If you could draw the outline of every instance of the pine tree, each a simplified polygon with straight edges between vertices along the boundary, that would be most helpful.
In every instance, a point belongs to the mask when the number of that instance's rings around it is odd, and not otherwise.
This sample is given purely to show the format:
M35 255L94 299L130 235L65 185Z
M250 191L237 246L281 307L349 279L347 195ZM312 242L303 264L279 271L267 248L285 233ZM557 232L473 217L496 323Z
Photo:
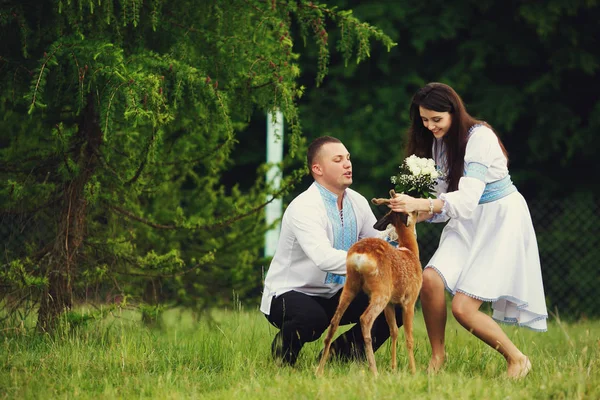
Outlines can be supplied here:
M298 44L292 32L298 31L319 46L317 85L326 74L329 54L327 24L336 24L349 33L337 44L345 58L360 61L369 55L369 41L380 40L389 48L394 45L381 31L355 19L350 12L307 1L268 1L58 0L30 1L3 0L0 7L0 107L2 118L0 133L0 221L4 247L0 274L1 306L7 316L23 310L38 310L37 329L52 332L60 318L93 289L113 291L138 303L183 305L199 309L222 298L224 287L243 293L260 286L260 274L255 271L265 227L262 212L267 200L284 195L304 173L301 169L285 175L281 190L274 191L262 178L266 165L258 169L255 184L247 190L225 187L219 180L232 163L231 153L254 112L282 109L288 128L289 155L283 165L301 157L303 143L296 103L305 88L298 85Z

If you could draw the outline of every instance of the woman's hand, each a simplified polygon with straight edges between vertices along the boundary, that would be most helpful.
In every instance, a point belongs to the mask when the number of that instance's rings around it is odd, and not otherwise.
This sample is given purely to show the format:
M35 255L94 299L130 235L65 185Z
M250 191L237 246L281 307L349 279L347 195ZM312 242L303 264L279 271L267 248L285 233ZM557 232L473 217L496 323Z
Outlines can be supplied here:
M414 198L408 195L402 194L396 194L394 198L390 199L389 208L396 212L401 212L410 213L414 211L419 211L419 199Z

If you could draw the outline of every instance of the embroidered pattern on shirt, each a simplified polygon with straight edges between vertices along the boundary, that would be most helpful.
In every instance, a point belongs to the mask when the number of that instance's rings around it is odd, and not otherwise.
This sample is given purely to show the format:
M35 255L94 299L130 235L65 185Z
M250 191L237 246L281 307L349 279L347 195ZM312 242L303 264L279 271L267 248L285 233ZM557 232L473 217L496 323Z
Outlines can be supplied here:
M347 193L345 193L342 202L342 209L338 211L337 202L337 196L319 184L315 182L323 200L328 217L331 223L334 237L333 248L347 251L356 241L358 236L357 221L351 202ZM324 283L332 283L343 284L346 276L327 272Z

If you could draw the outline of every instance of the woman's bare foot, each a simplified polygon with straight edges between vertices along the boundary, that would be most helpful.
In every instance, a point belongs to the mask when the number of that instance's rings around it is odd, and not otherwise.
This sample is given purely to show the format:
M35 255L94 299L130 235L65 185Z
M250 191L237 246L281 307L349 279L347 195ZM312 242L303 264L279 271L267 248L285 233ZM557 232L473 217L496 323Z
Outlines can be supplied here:
M445 355L440 355L442 356L436 355L432 355L427 369L427 373L437 373L442 367L445 361Z
M528 357L524 356L523 357L513 362L509 362L507 372L508 377L512 379L521 379L527 376L531 369L532 369L532 365Z

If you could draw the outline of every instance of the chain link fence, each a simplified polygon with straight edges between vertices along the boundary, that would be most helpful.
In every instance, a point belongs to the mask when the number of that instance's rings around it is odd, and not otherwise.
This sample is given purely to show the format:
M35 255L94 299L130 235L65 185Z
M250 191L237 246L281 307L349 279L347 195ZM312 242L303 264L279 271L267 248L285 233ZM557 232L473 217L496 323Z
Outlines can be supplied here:
M540 199L528 202L538 242L547 307L550 314L557 312L560 318L569 320L600 317L600 298L595 294L600 285L600 201L591 194L582 194L563 199ZM418 225L418 237L423 267L429 261L438 246L441 232L445 224L431 224L423 223Z
M600 318L600 297L595 294L600 285L600 201L593 194L581 194L562 199L544 199L532 200L528 202L536 233L541 260L546 302L549 313L558 313L562 319ZM6 300L7 291L10 286L7 280L15 271L9 272L7 268L8 264L21 247L45 243L52 236L54 227L40 224L9 215L2 215L0 219L0 237L2 241L2 263L0 263L0 303ZM437 248L444 224L435 224L421 223L418 227L419 242L423 266L427 263ZM37 233L29 236L29 241L25 242L23 236L23 229L34 229ZM81 295L81 300L89 299L87 292ZM12 256L7 250L13 248ZM42 271L31 271L35 274Z

